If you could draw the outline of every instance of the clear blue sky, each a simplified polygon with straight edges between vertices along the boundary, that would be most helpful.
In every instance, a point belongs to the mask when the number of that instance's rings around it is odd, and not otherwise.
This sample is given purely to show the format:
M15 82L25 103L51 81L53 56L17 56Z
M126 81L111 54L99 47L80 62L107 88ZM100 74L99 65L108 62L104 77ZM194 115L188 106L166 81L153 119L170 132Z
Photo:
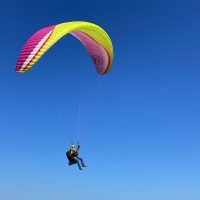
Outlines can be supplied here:
M200 192L200 93L200 1L163 1L159 0L146 1L142 0L132 1L69 1L65 0L49 1L0 1L0 22L1 26L0 39L1 48L0 85L0 199L5 200L67 200L108 200L200 200ZM78 102L81 97L87 98L84 94L95 84L96 76L92 62L82 45L73 36L68 36L62 39L51 49L42 58L31 71L24 75L16 74L14 70L17 58L24 43L33 33L43 27L64 22L80 20L96 23L106 30L112 39L115 53L114 62L109 74L104 77L101 87L97 90L92 104L82 100L81 123L84 127L81 137L81 148L80 155L85 158L88 168L80 173L76 166L68 168L65 156L65 152L70 144L70 138L75 139L78 120ZM86 121L84 115L89 109L90 114Z

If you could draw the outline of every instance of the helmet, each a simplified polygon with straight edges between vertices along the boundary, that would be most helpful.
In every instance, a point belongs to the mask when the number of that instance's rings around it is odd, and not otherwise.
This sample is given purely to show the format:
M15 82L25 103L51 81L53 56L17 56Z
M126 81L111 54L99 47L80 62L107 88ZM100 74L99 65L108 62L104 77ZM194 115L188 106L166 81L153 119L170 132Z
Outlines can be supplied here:
M71 149L76 147L75 146L73 143L71 146Z

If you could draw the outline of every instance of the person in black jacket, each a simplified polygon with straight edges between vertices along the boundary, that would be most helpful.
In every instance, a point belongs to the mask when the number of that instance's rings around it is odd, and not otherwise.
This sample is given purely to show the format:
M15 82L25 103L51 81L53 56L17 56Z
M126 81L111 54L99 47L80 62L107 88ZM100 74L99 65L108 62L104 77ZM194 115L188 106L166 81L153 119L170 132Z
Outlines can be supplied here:
M69 166L75 164L77 164L80 170L84 170L83 169L82 167L86 167L82 158L78 157L78 151L80 147L79 143L78 142L78 146L77 150L76 147L73 143L71 146L69 150L69 151L66 152L66 155L69 161Z

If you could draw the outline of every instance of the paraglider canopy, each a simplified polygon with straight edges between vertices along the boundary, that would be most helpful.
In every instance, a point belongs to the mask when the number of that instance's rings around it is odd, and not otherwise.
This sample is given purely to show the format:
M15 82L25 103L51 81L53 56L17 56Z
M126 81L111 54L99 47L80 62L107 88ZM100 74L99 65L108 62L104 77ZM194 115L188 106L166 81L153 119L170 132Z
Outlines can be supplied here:
M44 53L60 39L67 34L71 34L79 40L85 47L89 53L95 65L97 73L102 74L106 74L109 70L112 64L113 56L113 50L112 43L108 35L103 29L96 25L88 22L78 21L69 22L51 26L42 29L36 32L26 43L22 49L17 62L16 68L16 72L20 73L24 73L30 69L42 56Z

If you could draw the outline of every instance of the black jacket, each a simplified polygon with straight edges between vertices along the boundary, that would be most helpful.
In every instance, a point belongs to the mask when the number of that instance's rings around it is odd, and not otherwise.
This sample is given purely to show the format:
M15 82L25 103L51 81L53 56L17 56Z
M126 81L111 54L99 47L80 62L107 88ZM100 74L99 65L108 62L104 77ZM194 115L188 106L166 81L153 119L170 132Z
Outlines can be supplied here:
M74 157L77 157L78 155L78 151L80 147L79 145L76 151L77 152L72 153L71 150L70 148L70 150L66 152L66 155L69 161L72 162Z

